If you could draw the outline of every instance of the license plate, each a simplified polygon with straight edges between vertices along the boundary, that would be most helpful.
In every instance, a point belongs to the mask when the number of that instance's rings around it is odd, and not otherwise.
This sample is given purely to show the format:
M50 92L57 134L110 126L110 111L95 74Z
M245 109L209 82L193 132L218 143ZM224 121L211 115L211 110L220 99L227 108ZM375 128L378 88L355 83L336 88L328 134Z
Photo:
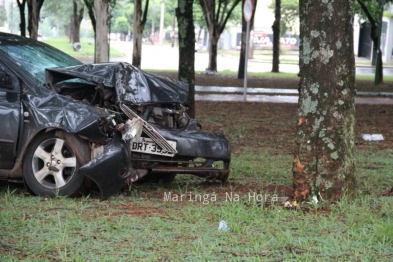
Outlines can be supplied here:
M175 155L164 150L150 138L141 137L139 140L132 140L131 143L131 151L136 152L151 154L167 156L173 156ZM175 150L177 143L174 141L167 141Z

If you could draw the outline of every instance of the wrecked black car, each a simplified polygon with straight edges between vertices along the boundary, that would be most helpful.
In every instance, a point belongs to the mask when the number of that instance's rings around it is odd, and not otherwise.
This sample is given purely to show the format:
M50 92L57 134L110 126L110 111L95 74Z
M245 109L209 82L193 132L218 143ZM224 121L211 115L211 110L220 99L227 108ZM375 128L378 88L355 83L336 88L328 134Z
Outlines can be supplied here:
M189 174L212 180L226 181L229 175L230 155L230 144L223 134L201 132L201 126L186 114L188 86L184 83L146 73L126 63L84 64L60 51L40 42L10 34L0 33L0 179L11 181L24 181L26 185L34 194L52 196L57 195L72 196L79 195L92 181L99 187L102 199L106 199L128 184L146 178L161 179L168 182L172 180L176 174Z

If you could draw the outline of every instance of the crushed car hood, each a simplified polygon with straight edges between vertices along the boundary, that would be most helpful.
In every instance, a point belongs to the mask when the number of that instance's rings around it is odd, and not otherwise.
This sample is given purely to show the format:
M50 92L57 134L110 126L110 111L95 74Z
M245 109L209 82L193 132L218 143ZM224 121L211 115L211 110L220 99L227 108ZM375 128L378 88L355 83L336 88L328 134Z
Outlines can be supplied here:
M113 63L88 64L66 67L62 67L46 69L46 77L48 86L54 86L60 82L77 78L83 79L96 84L100 84L108 88L115 88L116 92L116 103L122 102L135 104L154 103L178 103L183 104L187 102L188 94L188 84L167 78L153 75L145 72L127 63L121 62L115 62Z
M29 88L29 90L25 96L23 102L30 113L33 115L37 125L45 127L58 127L67 131L68 132L76 133L93 138L104 138L108 137L99 130L100 120L105 120L111 115L104 110L82 103L81 102L66 96L59 95L50 90L38 86L35 88Z

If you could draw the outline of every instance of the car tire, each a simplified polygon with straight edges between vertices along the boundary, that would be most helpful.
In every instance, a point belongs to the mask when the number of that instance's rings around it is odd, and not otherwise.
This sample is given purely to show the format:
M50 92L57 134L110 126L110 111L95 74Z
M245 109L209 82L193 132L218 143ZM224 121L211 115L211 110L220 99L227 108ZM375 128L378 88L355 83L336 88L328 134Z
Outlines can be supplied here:
M65 136L59 137L55 136L56 132L49 132L38 136L29 146L23 161L23 173L26 184L34 194L41 196L48 196L53 197L59 195L73 197L78 196L83 192L84 182L84 176L78 173L81 162L82 164L88 161L82 157L87 155L86 152L78 152L86 150L86 146L72 135L62 132Z

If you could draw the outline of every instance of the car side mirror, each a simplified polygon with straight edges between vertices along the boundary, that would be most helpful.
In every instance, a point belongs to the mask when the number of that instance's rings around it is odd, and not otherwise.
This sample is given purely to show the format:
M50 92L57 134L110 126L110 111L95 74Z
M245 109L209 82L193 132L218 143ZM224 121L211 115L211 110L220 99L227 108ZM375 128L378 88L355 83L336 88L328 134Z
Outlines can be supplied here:
M11 89L13 89L13 85L12 80L10 76L11 75L9 75L5 73L0 73L0 88Z

